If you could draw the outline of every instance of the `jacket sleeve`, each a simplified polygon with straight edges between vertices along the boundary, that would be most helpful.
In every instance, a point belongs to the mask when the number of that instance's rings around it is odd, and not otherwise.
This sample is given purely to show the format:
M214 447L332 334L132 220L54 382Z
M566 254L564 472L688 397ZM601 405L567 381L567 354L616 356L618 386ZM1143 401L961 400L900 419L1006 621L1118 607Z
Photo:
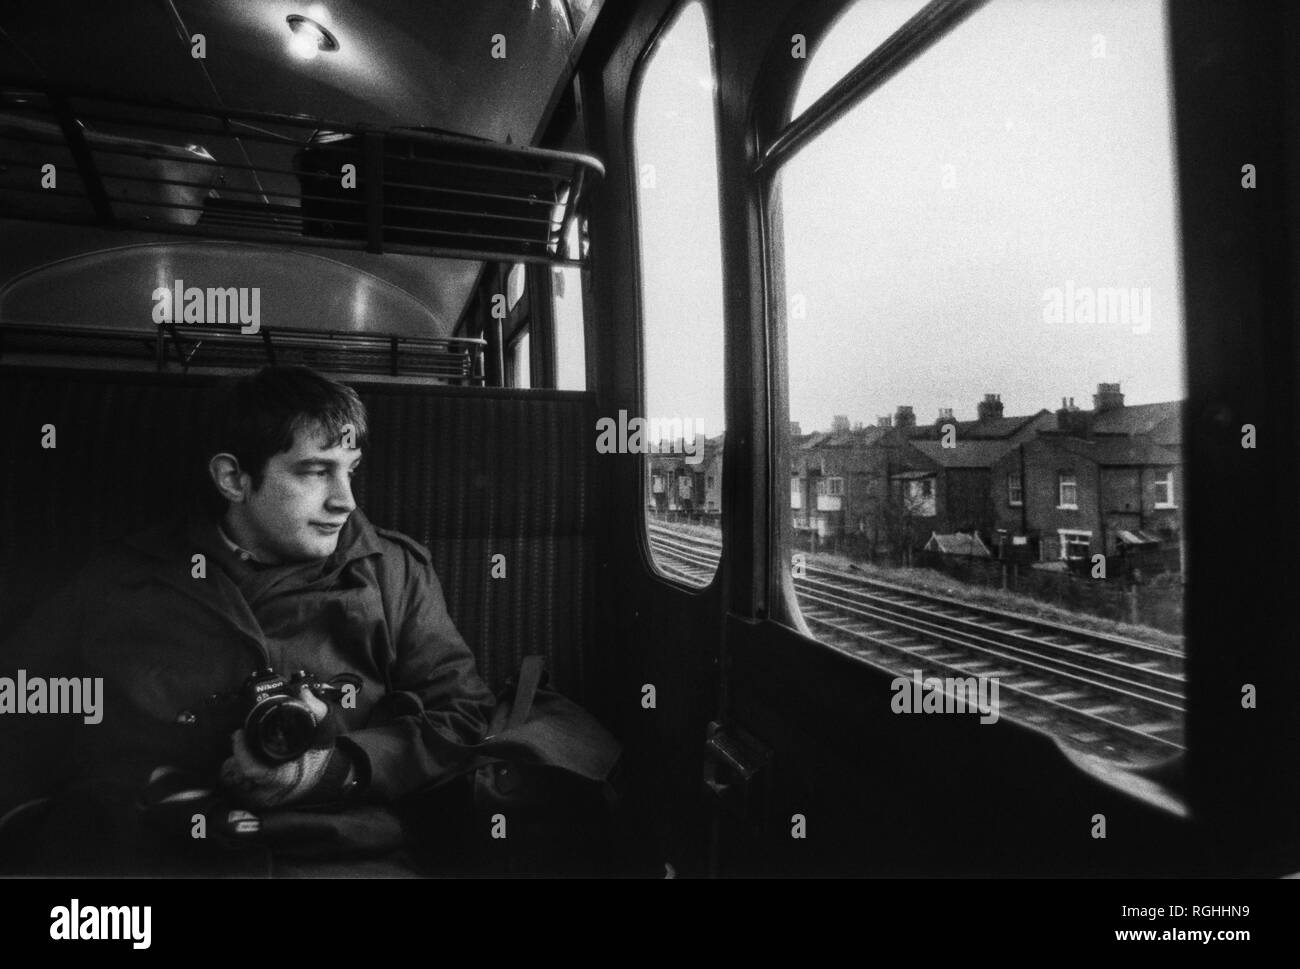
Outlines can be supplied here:
M369 776L369 794L379 800L392 800L435 781L462 762L466 756L455 747L479 742L485 734L495 699L478 676L473 655L449 615L441 586L427 557L402 548L397 553L403 565L380 579L394 635L394 654L389 672L390 693L372 715L371 725L347 734L339 743L355 755L359 751Z

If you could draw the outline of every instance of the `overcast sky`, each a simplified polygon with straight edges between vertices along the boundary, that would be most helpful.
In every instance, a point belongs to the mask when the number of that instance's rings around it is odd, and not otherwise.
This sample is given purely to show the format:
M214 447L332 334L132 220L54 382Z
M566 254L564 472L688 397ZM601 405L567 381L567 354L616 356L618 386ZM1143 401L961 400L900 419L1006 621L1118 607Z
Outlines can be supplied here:
M1098 382L1120 382L1130 404L1183 397L1182 320L1166 38L1162 3L1147 0L992 0L787 163L780 176L788 296L791 417L808 430L827 427L835 413L866 424L906 403L927 423L945 406L968 419L985 392L1000 392L1008 415L1057 407L1064 395L1087 407ZM722 426L720 319L722 310L709 52L702 42L702 13L692 4L670 31L645 76L636 130L647 343L647 414L701 418L712 436ZM802 110L923 4L915 0L860 0L813 48L795 111ZM1150 320L1046 321L1046 293L1069 286L1080 301L1082 289L1120 289L1150 303Z

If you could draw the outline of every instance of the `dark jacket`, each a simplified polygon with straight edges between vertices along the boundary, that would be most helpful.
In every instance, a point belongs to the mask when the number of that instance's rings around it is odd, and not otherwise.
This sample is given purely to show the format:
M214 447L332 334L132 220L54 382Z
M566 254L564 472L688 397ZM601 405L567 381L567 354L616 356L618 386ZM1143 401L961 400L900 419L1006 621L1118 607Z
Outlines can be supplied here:
M37 794L60 791L44 838L60 849L54 869L126 873L193 869L168 857L167 844L140 822L136 801L155 767L172 764L211 777L229 752L232 722L203 703L210 694L235 693L253 671L267 664L282 674L304 669L328 680L346 673L360 683L352 709L337 708L346 733L341 745L362 762L370 804L388 804L439 779L460 766L446 751L482 740L494 700L476 673L472 654L454 626L426 549L401 534L374 528L357 509L342 530L335 553L323 561L255 570L231 553L210 521L193 520L160 527L125 540L90 563L64 592L38 611L4 655L7 676L24 664L29 675L103 677L103 722L89 726L75 716L0 716L0 811ZM266 860L244 854L233 871L261 872ZM226 857L214 868L231 870Z

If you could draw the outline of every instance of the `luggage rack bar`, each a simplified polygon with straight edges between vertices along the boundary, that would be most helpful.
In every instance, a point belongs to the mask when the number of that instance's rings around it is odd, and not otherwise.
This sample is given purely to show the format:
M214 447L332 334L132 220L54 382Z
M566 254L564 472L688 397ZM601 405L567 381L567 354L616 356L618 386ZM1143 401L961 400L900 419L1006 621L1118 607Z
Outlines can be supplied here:
M582 251L569 251L569 231L592 179L605 174L600 161L590 155L509 145L420 128L379 129L319 119L134 99L63 85L0 76L0 214L11 218L114 226L156 232L276 243L467 258L581 265ZM58 184L47 184L51 164Z
M7 362L16 354L75 355L103 360L153 362L159 373L175 368L187 373L191 368L249 369L268 364L300 364L325 372L342 372L400 377L433 378L445 383L483 387L485 380L483 351L487 342L480 338L419 338L387 334L329 332L279 327L261 327L256 334L242 334L238 328L168 323L149 331L63 325L0 322L0 362Z

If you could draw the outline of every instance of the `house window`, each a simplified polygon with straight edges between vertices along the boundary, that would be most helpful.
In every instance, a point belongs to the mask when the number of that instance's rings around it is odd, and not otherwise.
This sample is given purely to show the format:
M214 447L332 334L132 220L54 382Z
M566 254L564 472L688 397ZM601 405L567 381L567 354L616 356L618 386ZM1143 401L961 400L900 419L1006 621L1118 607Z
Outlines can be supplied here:
M910 480L906 482L907 490L906 511L914 516L927 517L934 516L936 512L936 506L934 490L934 481L931 477L918 480Z
M1023 498L1020 478L1018 474L1007 474L1007 485L1008 503L1012 506L1023 506Z
M1062 560L1083 560L1089 557L1091 545L1091 531L1058 530L1060 541L1060 556Z
M692 494L692 478L689 476L683 476L678 479L679 491L679 496L683 498L689 498Z
M1174 473L1172 469L1155 478L1155 508L1160 509L1171 509L1177 507L1175 498L1174 483Z
M714 476L711 475L706 477L706 489L714 489Z
M816 484L816 494L823 496L842 496L844 492L843 483L843 478L838 477L819 478Z
M656 494L660 494L664 492L664 481L662 475L657 474L652 476L652 493Z
M1061 473L1059 477L1059 491L1058 508L1065 509L1078 509L1078 497L1077 480L1075 475Z

